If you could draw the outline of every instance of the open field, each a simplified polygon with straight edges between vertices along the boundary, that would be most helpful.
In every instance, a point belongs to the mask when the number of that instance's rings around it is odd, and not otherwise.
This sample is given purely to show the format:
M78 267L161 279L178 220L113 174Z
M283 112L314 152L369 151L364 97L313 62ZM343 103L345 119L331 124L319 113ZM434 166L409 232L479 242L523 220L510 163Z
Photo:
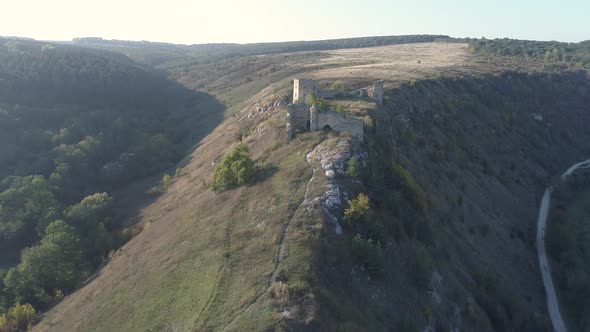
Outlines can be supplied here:
M418 79L431 78L442 75L467 74L478 71L479 66L473 61L473 57L467 52L467 44L451 43L421 43L419 44L406 44L371 48L336 50L327 52L328 56L320 60L321 67L330 67L326 69L318 69L312 68L309 72L310 77L324 80L337 79L347 80L360 78L377 80L382 79L395 82L401 82Z

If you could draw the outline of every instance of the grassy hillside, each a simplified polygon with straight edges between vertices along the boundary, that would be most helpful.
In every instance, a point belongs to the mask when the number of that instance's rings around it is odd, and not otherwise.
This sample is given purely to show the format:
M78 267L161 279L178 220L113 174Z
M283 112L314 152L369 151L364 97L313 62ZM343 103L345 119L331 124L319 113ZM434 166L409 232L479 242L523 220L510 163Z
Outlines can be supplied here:
M514 73L469 55L465 45L418 44L325 52L238 58L183 68L173 74L186 86L206 89L231 100L235 112L197 146L165 194L138 213L145 230L114 254L94 280L53 308L35 329L60 331L65 330L387 330L412 331L429 326L442 331L455 327L481 331L542 331L550 328L533 244L538 197L552 176L590 152L588 130L589 81L584 73L542 74L534 63L527 72ZM385 106L373 112L374 127L368 127L365 143L351 147L366 166L330 181L316 157L307 159L308 152L338 151L350 141L346 134L324 133L300 133L291 144L284 145L285 101L290 96L289 81L295 77L315 77L325 86L337 78L349 87L363 87L376 78L386 78ZM249 148L258 168L254 183L218 194L211 190L211 174L222 156L238 144L239 136ZM347 221L342 218L346 204L332 212L339 217L344 233L337 235L333 221L322 208L328 185L336 184L350 199L363 192L369 199L369 211ZM281 65L273 72L268 64Z

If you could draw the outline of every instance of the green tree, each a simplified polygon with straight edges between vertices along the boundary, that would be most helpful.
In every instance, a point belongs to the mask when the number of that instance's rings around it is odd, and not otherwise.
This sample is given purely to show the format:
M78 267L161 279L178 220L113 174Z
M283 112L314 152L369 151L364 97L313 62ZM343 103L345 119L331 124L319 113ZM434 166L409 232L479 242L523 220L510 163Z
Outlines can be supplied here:
M96 193L88 196L83 199L78 204L68 207L65 211L66 218L78 224L86 225L91 224L95 224L103 221L106 224L110 224L112 217L112 208L113 200L107 193L103 192L104 193Z
M366 267L368 272L373 275L377 275L383 267L383 262L382 251L380 242L376 242L371 239L367 239L363 238L359 233L352 240L352 253L358 262L362 264Z
M14 297L17 302L26 302L35 304L39 306L46 306L52 303L54 294L59 290L67 293L75 289L89 275L90 269L78 236L74 228L59 220L50 224L46 229L46 234L39 245L25 249L22 255L21 264L9 271L4 281L7 289Z
M164 174L162 178L161 187L162 192L166 192L167 191L169 186L171 182L171 176L167 174Z
M20 304L18 303L11 307L7 314L3 315L0 315L0 331L27 331L36 318L36 312L34 308L29 304Z
M96 193L86 197L79 203L69 207L65 210L64 214L68 223L76 229L80 237L81 242L88 255L88 259L97 265L100 257L104 256L112 246L113 242L113 236L109 233L109 229L112 225L113 221L113 213L112 209L113 199L106 193Z
M212 188L216 191L222 191L246 184L252 181L255 173L255 162L251 159L249 151L246 145L239 145L230 153L223 157L220 162L214 170Z
M361 174L361 167L358 156L352 156L348 162L346 171L347 175L353 178L358 179L360 178Z
M11 327L9 326L9 322L5 315L4 314L0 314L0 331L8 331Z
M344 215L346 220L350 222L354 222L363 221L367 218L370 211L371 211L370 202L368 196L362 193L360 193L356 198L348 201L349 207L345 209Z
M28 243L22 238L30 238L35 229L40 237L44 232L45 227L58 216L58 204L52 193L49 183L41 176L28 176L26 177L8 177L0 183L0 242L13 242L20 239L20 243Z

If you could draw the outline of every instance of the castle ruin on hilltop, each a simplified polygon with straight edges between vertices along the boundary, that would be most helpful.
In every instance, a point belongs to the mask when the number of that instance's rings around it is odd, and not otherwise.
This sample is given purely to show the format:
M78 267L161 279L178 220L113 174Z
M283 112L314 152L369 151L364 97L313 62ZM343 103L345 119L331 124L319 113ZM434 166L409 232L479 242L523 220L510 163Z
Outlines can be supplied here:
M362 138L364 133L364 123L361 119L348 115L344 112L340 112L330 109L320 109L316 102L318 98L327 99L352 98L371 98L378 105L382 105L383 101L383 81L376 81L372 89L363 88L352 91L344 90L320 90L318 81L309 79L295 79L293 86L293 103L287 106L288 115L286 129L286 140L288 144L292 140L294 131L315 131L328 129L340 132L349 132L353 137Z

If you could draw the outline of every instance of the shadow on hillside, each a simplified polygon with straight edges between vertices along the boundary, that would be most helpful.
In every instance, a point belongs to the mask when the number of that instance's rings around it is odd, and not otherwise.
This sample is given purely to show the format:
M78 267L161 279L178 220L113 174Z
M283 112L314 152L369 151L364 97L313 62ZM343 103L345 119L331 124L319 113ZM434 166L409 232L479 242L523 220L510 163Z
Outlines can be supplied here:
M278 167L274 165L271 165L257 170L255 177L256 178L256 182L261 182L265 181L270 178L277 172L278 172Z
M125 226L133 225L141 220L141 210L156 201L162 194L154 194L154 188L160 186L163 174L174 176L176 169L188 165L192 159L191 154L202 139L211 133L224 119L225 106L216 98L206 93L190 90L178 83L169 80L172 97L179 99L169 103L179 104L179 112L174 112L170 116L182 117L182 124L178 131L188 130L188 136L184 138L184 148L182 158L168 168L132 182L115 192L115 208L116 218Z

